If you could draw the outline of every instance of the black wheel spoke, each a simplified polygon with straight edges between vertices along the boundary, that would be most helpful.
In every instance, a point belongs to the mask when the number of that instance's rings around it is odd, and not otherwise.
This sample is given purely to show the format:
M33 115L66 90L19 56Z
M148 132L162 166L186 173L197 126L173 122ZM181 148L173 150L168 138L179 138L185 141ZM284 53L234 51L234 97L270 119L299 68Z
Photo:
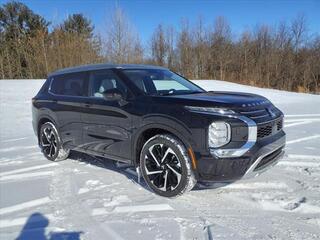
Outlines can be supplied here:
M149 148L145 156L145 168L146 174L152 184L157 188L162 191L171 191L175 189L179 185L181 178L182 173L180 161L177 156L173 149L163 144L155 144Z
M50 146L49 155L51 158L52 154L52 150L53 146L51 144Z
M49 129L45 129L44 131L44 135L48 143L51 143L51 130Z
M160 166L160 164L157 158L154 154L153 152L154 146L153 146L149 148L149 152L152 160L158 165L156 166Z
M181 172L180 174L178 170L177 170L173 167L171 167L168 163L167 165L170 170L171 170L172 174L176 176L178 182L180 182L181 176Z
M168 170L166 170L164 176L163 175L164 179L163 187L162 188L158 188L163 191L167 191L168 181Z
M41 148L43 149L44 155L45 153L48 157L52 157L56 154L57 150L57 142L52 128L48 127L46 128L44 128L41 134L40 142Z
M163 155L161 159L161 163L162 163L166 160L167 160L169 154L173 154L174 155L175 154L171 148L167 148L167 149Z
M169 169L168 178L168 188L169 186L172 191L174 188L179 182L175 175L171 173L173 172L170 170Z

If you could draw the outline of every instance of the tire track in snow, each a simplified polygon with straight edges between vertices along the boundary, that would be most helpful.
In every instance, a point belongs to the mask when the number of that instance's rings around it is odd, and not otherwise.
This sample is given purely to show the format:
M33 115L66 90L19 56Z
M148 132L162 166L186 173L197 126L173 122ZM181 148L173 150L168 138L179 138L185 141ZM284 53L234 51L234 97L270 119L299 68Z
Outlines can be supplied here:
M245 205L251 208L260 209L260 210L274 212L272 211L281 212L291 213L310 214L319 214L320 212L320 207L303 202L299 202L299 203L295 200L291 201L293 202L282 200L280 201L272 199L254 198L247 199L246 196L240 197L242 196L229 195L224 196L229 200L242 205ZM287 208L288 204L290 204L291 203L293 204L297 203L297 205L293 208Z
M50 198L49 197L45 197L43 198L37 199L26 202L19 204L3 208L0 208L0 215L2 215L15 212L38 206L46 204L51 202Z
M12 227L26 225L24 224L28 221L30 221L29 217L20 217L22 218L4 219L0 219L0 229L3 228L7 228ZM43 216L49 220L49 221L53 221L54 220L54 216L51 214L43 214L45 215L36 217L38 216L33 217L32 222L28 222L31 223L37 223L43 221Z
M111 212L107 211L108 204L103 204L104 208L95 208L93 209L91 205L89 206L87 201L82 200L80 203L84 212L87 214L91 215L92 222L94 222L101 232L108 236L112 235L112 239L122 239L122 232L115 232L109 227L108 222L104 221L104 219L102 223L101 218L103 215L108 216L114 212L110 209ZM130 215L134 212L148 212L153 210L153 212L158 211L166 211L169 209L174 209L168 204L146 204L135 206L122 205L114 204L116 205L109 205L115 208L112 210L119 209L119 212L115 215L111 216L117 216L121 218L121 222L123 222L123 218L127 219L128 215ZM102 175L100 171L93 171L89 173L91 177L87 182L98 181L101 183L105 183L106 178ZM92 165L90 162L88 167L93 168L92 170L98 168L103 170L105 168L104 164L100 164L103 166L99 166L100 160L96 159L99 161L97 163ZM108 182L107 187L114 186L116 179L113 179L113 183ZM153 195L150 197L148 194L148 202L154 199ZM121 176L124 173L119 173L114 169L110 169ZM127 182L131 185L133 180L129 178ZM142 203L146 201L144 200L142 201L135 201L135 203ZM114 193L110 193L114 196L120 196ZM101 194L99 198L103 198L104 194ZM95 196L93 199L91 196L90 200L95 200ZM95 218L101 216L99 220ZM70 162L66 163L70 165ZM132 186L128 186L129 189ZM112 200L110 203L114 203ZM100 187L105 186L104 184ZM122 170L125 172L127 170ZM127 222L128 220L124 220Z
M172 211L174 210L170 205L166 204L148 204L144 205L140 205L122 206L118 206L113 209L114 210L109 211L104 208L97 208L92 210L92 214L93 216L104 215L112 213L129 213L144 212L148 212L167 211Z
M5 153L19 150L23 150L34 149L38 149L38 146L34 145L30 145L32 146L27 146L19 147L15 146L15 147L4 148L0 149L0 153Z
M281 161L276 165L284 166L301 167L309 167L318 168L320 167L320 163L315 162L311 162L295 161Z
M0 177L0 182L3 181L14 181L25 180L31 178L33 179L37 177L41 177L53 175L53 171L45 171L41 172L27 173L17 174L5 176Z
M291 127L303 125L310 124L317 124L317 122L320 122L320 118L295 118L291 119L285 118L284 121L284 126L285 128L289 128Z
M50 197L54 202L54 209L55 225L67 226L68 229L81 228L86 235L86 232L89 236L88 239L100 239L102 234L108 239L123 240L123 238L111 228L106 224L103 225L92 217L91 214L90 206L80 201L77 192L77 182L73 171L69 171L65 166L60 165L60 168L55 169L51 184L50 185Z
M10 171L2 172L0 173L0 177L1 177L14 174L25 172L36 170L42 169L45 168L53 167L59 165L56 163L51 163L47 164L40 165L24 168L23 168Z
M298 118L296 119L285 119L285 123L292 123L304 121L319 121L320 119L320 118L300 118L300 119Z
M308 136L310 137L299 138L294 140L288 141L287 140L286 145L288 145L304 141L312 140L315 139L320 138L320 134L316 134L318 135Z
M36 158L35 160L35 157L40 157L38 158L44 159L43 154L42 156L41 152L30 152L32 153L27 153L23 155L19 155L15 157L12 158L8 157L2 157L0 160L0 167L1 165L5 166L6 164L10 165L11 164L16 164L14 163L18 160L25 160L27 158L31 158L27 160L29 161L28 162L24 161L24 163L30 163L32 161L36 161L40 159Z
M295 159L310 160L315 160L320 161L320 156L312 155L304 155L292 154L288 154L287 157L290 158Z
M22 137L20 138L11 139L3 140L2 139L1 143L6 143L19 141L24 140L29 138L31 137Z
M224 183L215 183L211 184L208 186L204 185L204 186L200 184L200 188L208 189L213 188L213 189L218 188L219 188L222 190L247 190L266 189L275 189L273 190L280 189L286 189L288 188L287 184L286 184L282 182L242 182L236 183L227 184L227 185Z
M313 121L304 121L300 122L301 121L289 124L285 123L284 127L287 128L288 128L295 126L304 125L309 124L315 122Z
M320 117L320 114L285 114L285 117Z

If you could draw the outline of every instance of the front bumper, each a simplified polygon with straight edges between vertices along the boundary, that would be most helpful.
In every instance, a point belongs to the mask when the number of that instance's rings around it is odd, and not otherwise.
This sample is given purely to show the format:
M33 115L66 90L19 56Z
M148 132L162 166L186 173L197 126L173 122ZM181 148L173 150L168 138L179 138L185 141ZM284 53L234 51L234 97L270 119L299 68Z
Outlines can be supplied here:
M254 177L258 175L267 170L276 164L284 155L285 151L284 152L285 142L285 134L283 137L272 143L262 148L261 149L257 154L257 158L248 169L245 173L243 177L243 178L247 178Z
M198 180L219 182L224 181L234 181L243 178L247 178L255 176L275 165L281 158L284 154L284 150L286 139L286 134L282 131L277 133L277 134L257 142L241 157L225 158L219 158L211 154L199 156L197 158L197 174Z

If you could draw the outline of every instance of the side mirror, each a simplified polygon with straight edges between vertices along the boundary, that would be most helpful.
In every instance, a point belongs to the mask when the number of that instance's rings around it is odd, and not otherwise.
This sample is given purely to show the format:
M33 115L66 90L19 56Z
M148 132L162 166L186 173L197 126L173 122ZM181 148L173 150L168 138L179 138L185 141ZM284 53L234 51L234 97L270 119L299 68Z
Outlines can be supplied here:
M121 91L115 88L107 90L102 93L103 94L103 98L107 101L119 101L123 99L123 95Z

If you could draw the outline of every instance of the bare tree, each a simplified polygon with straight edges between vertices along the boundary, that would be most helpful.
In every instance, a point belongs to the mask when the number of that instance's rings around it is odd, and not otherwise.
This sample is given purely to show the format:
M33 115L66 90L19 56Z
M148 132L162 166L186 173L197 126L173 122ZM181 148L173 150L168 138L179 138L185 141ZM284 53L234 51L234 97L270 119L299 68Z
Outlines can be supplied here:
M165 66L166 65L166 61L168 48L167 42L165 38L165 30L164 28L160 23L155 30L152 36L151 41L151 49L152 57L157 65Z
M193 57L193 41L190 29L188 20L183 20L180 32L178 34L177 44L177 48L179 63L179 72L183 73L186 76L191 78L194 76L193 73L194 58Z
M121 8L117 6L113 11L110 18L110 22L107 22L106 52L106 59L111 62L120 63L134 62L134 58L135 58L134 54L139 49L140 55L143 50L141 46L139 36L134 32L133 28L124 12Z
M195 77L201 79L207 77L206 72L208 64L207 65L207 60L209 56L207 47L208 45L208 41L204 24L203 18L200 16L196 24L194 31L194 42L195 62Z
M167 50L167 67L171 69L175 69L175 64L174 66L175 58L175 51L174 53L175 45L175 38L174 33L175 35L174 28L171 26L169 26L168 28L167 26L165 38L166 42Z
M188 20L183 20L180 28L176 30L173 26L165 26L160 24L155 28L150 40L150 46L145 46L141 41L123 10L118 6L109 13L110 19L106 26L106 39L102 38L93 32L94 27L89 19L80 14L74 14L55 26L48 28L49 22L20 2L9 2L0 6L0 78L43 78L50 72L60 68L104 61L119 63L148 63L166 66L192 79L212 78L244 83L257 86L307 92L320 92L320 37L319 33L310 34L305 15L299 15L289 23L281 22L275 26L259 25L253 29L247 29L237 37L233 37L231 28L224 17L217 17L211 27L200 16L196 22L189 24Z
M296 52L304 41L305 35L307 31L306 21L306 17L303 15L298 15L291 23L291 28L293 43L294 48Z
M219 79L224 80L230 59L231 49L232 44L231 37L231 29L226 19L220 16L221 17L217 17L214 23L213 31L210 37L210 54L211 74ZM220 75L216 75L216 71L217 69Z

